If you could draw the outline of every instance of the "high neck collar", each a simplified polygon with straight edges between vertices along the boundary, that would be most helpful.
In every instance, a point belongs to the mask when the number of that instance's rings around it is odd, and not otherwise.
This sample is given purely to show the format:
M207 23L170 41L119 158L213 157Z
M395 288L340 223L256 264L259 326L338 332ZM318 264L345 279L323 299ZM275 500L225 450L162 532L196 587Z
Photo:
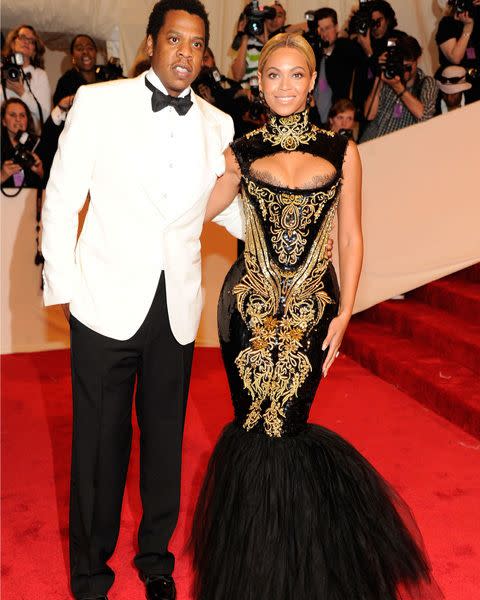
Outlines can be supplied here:
M280 145L283 150L290 151L296 150L298 146L308 144L312 140L316 140L316 132L312 124L309 119L309 109L308 107L302 111L286 116L281 116L269 112L264 129L263 140L270 143L274 146Z

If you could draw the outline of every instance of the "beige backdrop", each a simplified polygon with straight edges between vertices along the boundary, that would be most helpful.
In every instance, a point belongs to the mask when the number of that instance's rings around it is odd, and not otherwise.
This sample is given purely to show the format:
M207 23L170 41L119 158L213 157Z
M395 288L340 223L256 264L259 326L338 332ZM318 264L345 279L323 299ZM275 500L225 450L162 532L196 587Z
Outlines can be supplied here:
M363 199L363 226L365 237L365 261L355 310L362 310L380 301L480 261L480 198L478 183L478 152L480 132L480 102L450 114L367 143L360 146L364 172ZM34 264L35 193L26 191L16 199L1 197L1 353L59 348L68 345L68 331L63 315L58 307L42 309L39 270ZM222 281L235 256L236 243L224 230L212 224L207 227L203 236L203 266L206 303L197 344L212 346L217 344L216 323L216 304Z

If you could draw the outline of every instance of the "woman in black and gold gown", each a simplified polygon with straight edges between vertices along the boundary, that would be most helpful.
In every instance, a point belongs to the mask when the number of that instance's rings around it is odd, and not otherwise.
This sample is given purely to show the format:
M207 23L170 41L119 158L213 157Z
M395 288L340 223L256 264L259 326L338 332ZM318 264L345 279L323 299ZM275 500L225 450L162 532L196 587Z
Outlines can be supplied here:
M240 186L246 224L245 250L228 273L220 297L218 313L220 341L236 419L225 428L211 458L195 514L192 534L196 600L363 600L436 599L442 597L432 579L417 530L407 507L376 471L350 444L332 431L306 422L318 385L334 361L352 311L362 260L362 239L360 221L361 166L355 145L345 138L310 124L306 99L315 82L315 60L309 44L299 35L280 34L264 45L259 64L261 87L271 112L265 126L234 142L225 154L227 172L218 181L206 210L209 219L231 203ZM339 247L342 293L340 297L334 270L325 252L336 212L339 218Z

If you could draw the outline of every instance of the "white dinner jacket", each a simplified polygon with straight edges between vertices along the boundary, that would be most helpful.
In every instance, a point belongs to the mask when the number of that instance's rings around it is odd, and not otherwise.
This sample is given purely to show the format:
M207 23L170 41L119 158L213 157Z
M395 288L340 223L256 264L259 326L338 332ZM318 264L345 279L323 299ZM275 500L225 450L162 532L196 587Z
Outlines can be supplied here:
M174 198L165 196L159 165L168 160L168 147L161 147L153 134L155 113L151 110L151 92L146 88L143 74L136 78L83 86L78 91L66 122L52 167L42 214L43 229L42 250L44 257L44 305L70 303L71 313L86 326L103 335L121 340L131 338L143 322L152 302L162 269L165 275L169 320L174 337L182 344L191 343L196 336L202 307L200 237L208 198L217 178L225 169L223 152L233 137L232 119L191 92L193 104L188 114L189 138L181 141L185 175L178 181ZM238 237L242 237L243 225L239 203L235 203L215 219ZM82 231L77 243L78 215L89 192L91 201Z

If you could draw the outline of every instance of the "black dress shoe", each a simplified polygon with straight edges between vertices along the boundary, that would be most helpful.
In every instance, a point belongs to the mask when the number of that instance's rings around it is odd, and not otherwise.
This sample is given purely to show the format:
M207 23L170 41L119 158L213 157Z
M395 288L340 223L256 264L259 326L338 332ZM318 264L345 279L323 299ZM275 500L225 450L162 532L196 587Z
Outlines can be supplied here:
M148 600L175 600L177 596L176 593L175 583L173 579L170 575L154 575L150 576L146 576L142 577L146 587L146 596Z

